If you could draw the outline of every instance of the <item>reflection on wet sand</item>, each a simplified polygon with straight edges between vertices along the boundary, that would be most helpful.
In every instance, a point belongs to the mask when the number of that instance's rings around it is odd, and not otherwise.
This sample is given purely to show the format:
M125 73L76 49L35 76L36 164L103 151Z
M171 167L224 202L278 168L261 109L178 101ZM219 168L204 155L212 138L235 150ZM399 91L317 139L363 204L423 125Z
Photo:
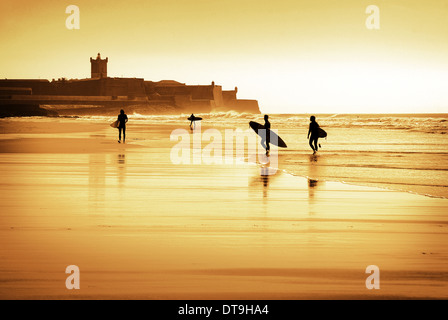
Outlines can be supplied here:
M89 176L88 181L89 185L88 192L88 206L90 214L103 214L104 210L106 179L106 154L100 153L93 153L89 155Z
M108 186L115 185L114 181L108 178L112 173L112 177L116 176L117 185L120 189L125 186L126 176L126 155L122 153L114 155L109 155L102 153L94 153L89 155L88 170L89 170L88 179L88 202L89 212L92 214L104 214L105 203L106 199L106 194L108 190ZM111 170L110 165L114 165L116 169L115 172Z
M309 161L307 179L308 177L308 183L310 188L314 188L318 185L319 178L321 175L321 167L319 164L319 156L317 155L310 155Z
M278 172L278 169L270 167L270 163L269 158L264 155L261 158L261 165L260 170L258 176L252 178L249 184L249 188L258 188L261 184L262 188L263 199L266 200L269 195L269 185L270 181L275 178Z
M267 168L263 167L262 169L261 167L261 172L260 179L263 185L263 197L265 200L268 196L269 179L270 177L269 172L269 168Z
M317 201L316 196L316 192L322 187L325 182L318 179L320 175L320 167L318 163L319 157L316 153L312 155L311 154L309 159L308 174L308 194L309 214L313 216L316 212L315 205Z
M310 190L314 190L314 189L318 184L319 180L316 180L308 178L308 185Z
M117 159L117 172L118 186L121 188L123 188L125 184L126 174L126 155L124 154L118 154Z

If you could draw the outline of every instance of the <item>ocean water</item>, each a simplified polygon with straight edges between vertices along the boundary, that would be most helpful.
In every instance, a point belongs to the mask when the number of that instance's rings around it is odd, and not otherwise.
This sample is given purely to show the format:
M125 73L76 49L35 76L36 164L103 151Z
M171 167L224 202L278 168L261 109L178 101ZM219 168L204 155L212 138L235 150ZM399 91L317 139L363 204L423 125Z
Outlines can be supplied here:
M448 198L448 114L417 114L383 115L373 114L351 115L316 115L318 124L328 132L327 139L318 139L322 147L315 156L308 144L307 135L310 114L288 115L270 114L271 125L288 145L286 149L278 149L278 161L279 169L293 175L323 181L337 181L351 184L371 186L420 194L433 197ZM129 114L128 133L128 142L143 143L142 138L149 140L154 137L138 137L132 126L143 128L158 125L169 125L176 128L188 129L188 114L172 115L151 115ZM245 113L225 112L226 113L196 114L203 118L202 129L213 128L220 130L224 128L248 130L248 121L257 121L263 123L263 116ZM107 124L116 119L112 117L96 116L85 116L77 118L56 120L69 122L77 121ZM48 119L35 117L32 121L48 121ZM10 121L30 121L30 117L25 120L15 119Z

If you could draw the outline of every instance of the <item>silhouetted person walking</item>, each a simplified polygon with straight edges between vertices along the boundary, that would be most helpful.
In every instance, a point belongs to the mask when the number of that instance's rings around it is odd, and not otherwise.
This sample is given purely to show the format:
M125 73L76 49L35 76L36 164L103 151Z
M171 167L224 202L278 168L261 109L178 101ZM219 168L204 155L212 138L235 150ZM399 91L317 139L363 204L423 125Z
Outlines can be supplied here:
M271 125L268 119L269 117L270 116L266 115L264 117L265 122L264 126L265 130L265 134L264 138L262 135L262 139L261 143L262 145L266 150L266 155L268 155L270 150L270 131Z
M123 131L123 143L125 143L126 135L126 123L128 122L128 118L124 111L125 110L120 110L120 115L119 113L118 118L119 126L118 124L119 134L119 138L118 142L121 143L121 139L122 133Z
M195 127L195 119L194 121L195 117L193 113L192 113L190 117L191 121L190 125L190 129L193 130L192 125L193 123L194 125L194 129Z
M311 116L310 119L311 122L310 122L308 134L309 144L310 146L313 150L313 154L315 154L318 150L319 127L319 124L316 122L315 117L316 116Z

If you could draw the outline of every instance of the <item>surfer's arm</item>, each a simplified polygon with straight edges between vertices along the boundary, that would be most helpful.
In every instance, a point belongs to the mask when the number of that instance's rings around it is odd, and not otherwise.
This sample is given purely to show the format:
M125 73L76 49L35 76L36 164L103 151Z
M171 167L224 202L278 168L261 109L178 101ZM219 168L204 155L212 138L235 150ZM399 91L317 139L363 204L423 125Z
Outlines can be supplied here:
M310 125L307 137L308 140L311 132L311 125Z

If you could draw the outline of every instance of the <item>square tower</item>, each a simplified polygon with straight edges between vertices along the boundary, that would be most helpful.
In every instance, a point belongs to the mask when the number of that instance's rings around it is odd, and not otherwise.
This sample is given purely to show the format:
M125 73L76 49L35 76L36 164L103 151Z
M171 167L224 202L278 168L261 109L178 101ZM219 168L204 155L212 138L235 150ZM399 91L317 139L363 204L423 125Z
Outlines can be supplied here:
M107 78L107 68L108 58L102 60L99 52L96 59L94 59L90 58L91 66L91 78Z

